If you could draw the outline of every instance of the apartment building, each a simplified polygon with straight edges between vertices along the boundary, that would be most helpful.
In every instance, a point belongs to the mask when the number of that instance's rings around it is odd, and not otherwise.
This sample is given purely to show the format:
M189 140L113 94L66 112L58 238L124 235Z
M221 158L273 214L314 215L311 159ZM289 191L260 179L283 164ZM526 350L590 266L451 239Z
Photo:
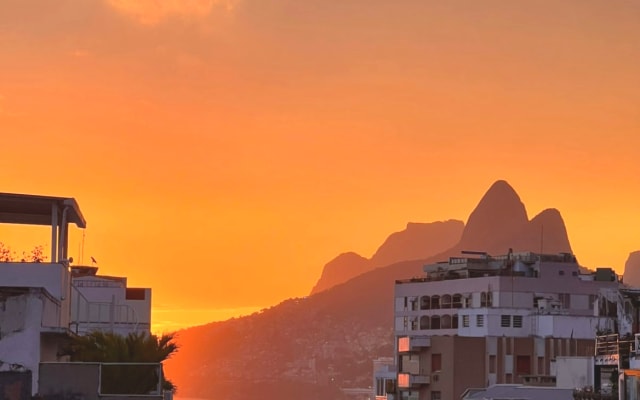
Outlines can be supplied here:
M459 398L469 388L484 388L495 384L530 383L541 385L555 385L555 377L551 375L551 363L558 356L593 356L596 332L615 331L617 324L617 314L601 290L618 289L622 284L610 268L599 269L594 273L583 272L572 254L511 253L505 255L494 257L482 252L466 252L460 257L452 257L448 261L424 266L424 276L395 281L395 313L396 360L398 369L396 397L406 400L434 400Z
M71 329L78 334L84 334L96 330L113 332L124 335L134 332L150 333L151 317L151 288L127 287L127 277L119 277L98 275L98 266L74 266L71 269L72 290L71 295Z
M72 267L68 252L69 227L73 225L81 229L86 227L86 222L78 204L73 198L0 193L0 223L47 226L51 229L50 259L33 261L4 259L0 263L0 393L5 393L9 390L16 395L12 398L29 399L39 392L39 384L44 378L41 374L42 363L56 363L69 360L62 350L73 336L92 330L101 330L125 334L134 331L149 331L151 312L151 288L127 288L126 278L98 276L96 267Z

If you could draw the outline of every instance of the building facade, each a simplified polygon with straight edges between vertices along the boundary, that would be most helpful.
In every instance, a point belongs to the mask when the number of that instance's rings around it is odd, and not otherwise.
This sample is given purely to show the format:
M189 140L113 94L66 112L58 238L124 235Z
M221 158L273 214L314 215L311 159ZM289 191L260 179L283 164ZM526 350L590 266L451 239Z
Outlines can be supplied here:
M94 266L72 266L71 271L72 288L71 293L71 329L78 334L84 334L96 330L112 332L124 335L134 332L150 333L151 319L151 288L137 288L127 287L127 277L118 277L97 275L98 268Z
M0 223L49 226L51 230L51 254L48 262L38 259L32 261L4 259L0 262L0 394L10 390L22 399L39 393L40 365L46 363L68 361L63 351L70 339L94 329L124 334L136 331L149 332L151 311L151 288L127 288L126 278L98 276L96 267L71 267L71 259L67 257L69 226L74 224L79 228L86 228L86 222L76 201L72 198L0 193Z
M424 266L424 277L395 281L395 313L396 358L398 371L396 395L401 399L432 400L460 398L467 388L483 388L497 384L536 382L551 385L555 379L551 374L551 363L557 356L592 356L594 351L593 337L598 332L614 331L618 317L606 309L607 302L601 295L601 289L617 289L621 284L612 269L600 269L594 273L583 273L572 254L551 255L523 253L492 257L484 253L473 252L461 257L452 257L446 262Z

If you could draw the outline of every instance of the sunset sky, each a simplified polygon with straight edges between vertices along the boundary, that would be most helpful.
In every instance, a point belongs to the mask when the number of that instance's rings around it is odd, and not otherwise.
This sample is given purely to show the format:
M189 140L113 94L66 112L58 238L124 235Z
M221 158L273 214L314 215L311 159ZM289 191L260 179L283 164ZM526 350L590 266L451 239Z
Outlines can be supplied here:
M465 220L494 180L507 179L525 203L530 218L548 206L561 210L575 254L585 267L612 266L621 274L628 253L640 249L640 1L592 0L336 0L0 0L0 191L76 197L86 218L84 261L95 256L102 274L129 276L129 285L153 287L154 329L164 331L248 313L309 292L327 261L350 249L368 258L390 233L404 229L407 222L427 222L452 218ZM48 242L49 230L0 225L0 240L19 252ZM75 230L69 252L78 260L82 233Z

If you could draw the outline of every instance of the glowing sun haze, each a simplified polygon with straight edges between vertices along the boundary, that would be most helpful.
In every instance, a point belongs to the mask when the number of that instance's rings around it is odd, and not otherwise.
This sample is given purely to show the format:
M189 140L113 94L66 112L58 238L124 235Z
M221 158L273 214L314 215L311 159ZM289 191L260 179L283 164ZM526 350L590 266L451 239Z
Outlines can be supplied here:
M640 34L640 2L607 0L437 1L340 0L145 1L101 0L74 1L8 0L0 2L0 191L76 197L88 221L84 254L98 259L102 274L129 276L130 285L153 287L155 330L168 330L251 312L290 297L306 295L320 275L322 265L341 252L352 250L369 257L390 233L403 229L408 221L424 222L453 218L464 220L494 180L505 179L518 191L531 217L548 206L561 210L575 252L585 267L612 266L620 273L629 252L640 249ZM0 240L21 251L47 242L48 231L1 225ZM76 258L82 234L75 232L69 252Z

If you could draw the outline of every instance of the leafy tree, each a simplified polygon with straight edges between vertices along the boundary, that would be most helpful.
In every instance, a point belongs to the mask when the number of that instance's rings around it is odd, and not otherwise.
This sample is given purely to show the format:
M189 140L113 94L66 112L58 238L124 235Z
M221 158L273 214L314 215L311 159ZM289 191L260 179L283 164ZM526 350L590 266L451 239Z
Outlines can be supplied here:
M39 245L35 247L28 253L25 251L22 252L21 262L30 262L37 263L41 262L46 261L46 256L44 252L44 245ZM17 260L16 253L11 248L11 247L1 242L0 243L0 262L13 262Z
M125 336L110 332L94 331L92 333L74 338L67 351L73 361L111 363L159 363L167 359L179 349L174 340L174 334L164 334L160 336L143 333L131 333ZM158 371L156 365L104 365L101 386L102 392L110 394L146 394L156 389L158 380ZM166 390L175 390L176 386L162 375L162 388Z

